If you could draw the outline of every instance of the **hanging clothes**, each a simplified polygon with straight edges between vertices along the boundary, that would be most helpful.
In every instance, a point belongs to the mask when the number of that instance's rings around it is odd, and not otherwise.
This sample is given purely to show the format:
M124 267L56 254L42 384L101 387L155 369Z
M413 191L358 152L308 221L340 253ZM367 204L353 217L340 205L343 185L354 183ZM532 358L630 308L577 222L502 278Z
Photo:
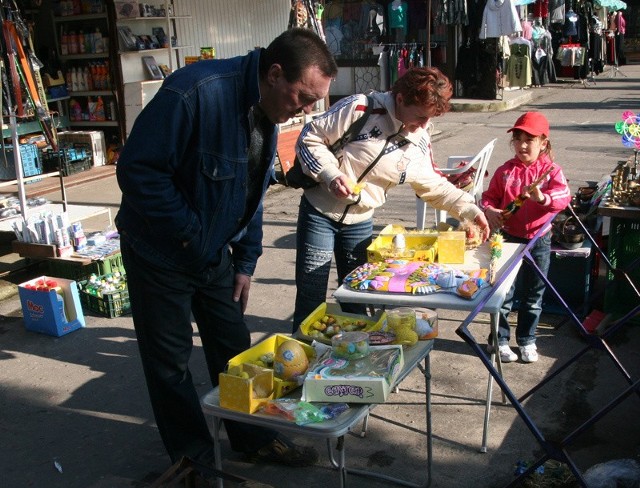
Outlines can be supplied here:
M469 14L466 0L441 0L438 14L436 18L437 22L442 25L469 25Z
M565 20L565 4L564 0L549 0L549 22L552 24L563 24Z
M517 11L515 6L511 0L488 0L484 9L481 29L479 35L479 39L498 38L503 35L510 35L521 31L522 29Z
M541 26L534 26L534 35L532 41L532 54L531 58L532 64L532 85L541 86L551 83L555 83L557 80L555 66L553 62L553 56L552 37L550 32Z
M522 88L531 85L532 81L532 77L531 72L532 68L530 55L531 49L530 43L526 42L512 42L510 46L511 54L507 62L507 78L511 87L518 87ZM520 38L520 41L527 41L524 39Z

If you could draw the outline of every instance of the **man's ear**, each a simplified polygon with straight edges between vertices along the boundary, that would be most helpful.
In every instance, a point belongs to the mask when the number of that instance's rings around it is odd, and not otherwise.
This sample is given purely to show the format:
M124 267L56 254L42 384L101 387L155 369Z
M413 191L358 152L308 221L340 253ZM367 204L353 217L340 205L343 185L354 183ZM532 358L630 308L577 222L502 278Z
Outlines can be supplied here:
M275 86L282 75L283 77L283 71L281 65L274 63L270 67L267 73L267 81L270 86Z

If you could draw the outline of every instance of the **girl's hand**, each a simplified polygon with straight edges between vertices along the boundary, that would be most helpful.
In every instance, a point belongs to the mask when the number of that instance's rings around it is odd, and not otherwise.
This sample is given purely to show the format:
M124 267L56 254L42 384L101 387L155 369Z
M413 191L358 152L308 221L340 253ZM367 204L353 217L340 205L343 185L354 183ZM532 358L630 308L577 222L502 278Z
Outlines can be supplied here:
M496 209L492 207L487 207L484 212L485 216L490 228L494 231L502 228L504 224L503 214L502 210Z
M537 203L543 203L545 198L544 195L538 186L534 186L533 188L530 188L528 192L527 192L530 199Z

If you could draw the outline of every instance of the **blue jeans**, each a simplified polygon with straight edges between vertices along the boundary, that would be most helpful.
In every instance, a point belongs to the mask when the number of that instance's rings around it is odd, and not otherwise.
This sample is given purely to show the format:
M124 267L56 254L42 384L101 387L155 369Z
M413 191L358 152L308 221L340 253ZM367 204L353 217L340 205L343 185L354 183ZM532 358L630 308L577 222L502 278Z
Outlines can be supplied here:
M316 210L303 195L300 203L297 230L296 268L295 272L296 284L296 297L292 332L296 332L301 322L321 304L325 303L332 259L335 253L338 280L340 284L349 273L367 261L367 248L372 241L373 219L349 225L333 221ZM365 314L366 305L348 304L341 304L344 312Z
M510 329L507 318L513 307L515 302L519 304L517 310L516 342L518 346L523 346L536 343L535 333L542 310L542 301L546 286L543 280L531 265L524 261L516 277L514 284L506 296L500 312L498 332L498 345L508 344L510 337ZM542 273L547 276L550 263L551 233L549 232L537 240L530 250L531 256ZM513 237L505 234L505 241L527 244L530 240Z
M177 462L183 455L206 463L213 460L214 446L189 369L189 361L193 345L193 330L190 317L192 312L200 335L212 385L217 386L219 373L223 371L229 359L250 347L250 333L244 321L241 303L232 301L235 274L229 251L224 251L220 265L199 271L185 273L157 267L135 253L123 238L121 246L139 351L154 414L162 440L172 461ZM233 451L253 452L268 444L275 436L277 432L234 422L224 422Z

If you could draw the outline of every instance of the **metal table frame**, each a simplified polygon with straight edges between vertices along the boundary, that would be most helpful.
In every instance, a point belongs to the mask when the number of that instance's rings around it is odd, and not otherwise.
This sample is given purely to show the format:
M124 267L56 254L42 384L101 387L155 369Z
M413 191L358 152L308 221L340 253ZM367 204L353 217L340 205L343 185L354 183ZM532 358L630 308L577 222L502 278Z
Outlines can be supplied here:
M497 277L493 286L482 288L472 300L462 298L453 293L435 293L424 295L355 291L342 286L332 295L339 302L358 303L383 307L393 306L424 307L434 309L440 309L464 311L475 311L473 318L479 312L489 313L494 348L489 360L497 369L502 377L502 366L498 352L498 324L500 308L506 295L513 284L522 261L520 255L524 248L524 244L504 243L502 257L498 260L497 271ZM488 242L478 248L465 253L465 264L460 268L467 269L488 268L490 256ZM486 401L482 441L480 452L487 452L490 411L492 402L493 386L493 376L489 374L486 395ZM502 403L506 405L506 397L503 392ZM478 351L485 357L485 353L478 347Z
M346 467L346 447L344 439L345 435L356 430L356 425L362 421L359 437L364 437L367 429L369 413L377 404L350 404L350 408L335 419L323 422L304 425L299 425L281 418L258 413L250 414L227 409L219 406L219 391L218 386L202 397L201 402L205 415L212 416L212 430L215 447L215 468L222 470L222 459L220 445L220 427L223 419L233 420L277 430L295 435L324 438L326 439L331 465L339 471L340 487L345 488L347 484L347 474L353 474L385 480L395 484L416 488L430 487L432 478L432 431L430 353L433 348L434 340L419 341L416 345L404 349L404 365L394 385L396 387L417 367L421 372L425 381L425 411L427 446L427 479L425 483L416 483L377 472ZM298 389L287 397L299 398L302 390ZM331 439L338 439L335 451L331 444ZM223 488L223 480L218 477L218 487Z
M616 356L606 341L626 323L640 312L640 302L626 314L615 322L604 333L591 333L587 331L580 320L537 266L531 257L530 249L541 234L543 227L518 254L517 261L512 262L498 281L504 280L518 263L524 260L538 273L555 296L566 310L571 320L576 326L579 333L586 343L585 347L579 351L530 390L518 398L511 390L504 380L501 374L488 359L467 328L474 318L497 291L498 283L482 300L459 326L456 331L472 348L498 384L528 428L532 433L545 453L539 458L525 471L504 487L519 487L522 481L548 460L553 459L567 464L581 486L587 486L582 474L573 461L567 449L578 437L632 393L640 394L640 379L633 379ZM522 402L561 373L570 365L591 349L603 351L611 360L629 384L629 386L573 431L559 441L548 441L522 406ZM630 278L628 273L630 268L634 268L640 264L640 258L635 260L624 270L616 269L572 209L568 207L585 234L608 267L629 284L640 299L640 293Z

